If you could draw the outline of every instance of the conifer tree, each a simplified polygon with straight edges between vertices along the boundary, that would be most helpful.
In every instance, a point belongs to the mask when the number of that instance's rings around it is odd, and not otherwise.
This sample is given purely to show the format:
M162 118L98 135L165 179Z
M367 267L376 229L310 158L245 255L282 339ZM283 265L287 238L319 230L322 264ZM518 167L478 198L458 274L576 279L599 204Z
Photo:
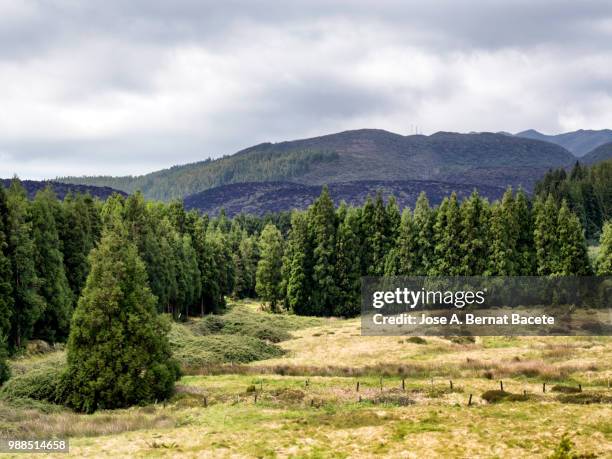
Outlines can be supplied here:
M78 298L87 276L89 268L88 261L88 255L97 241L97 237L92 226L92 220L94 216L94 211L86 202L83 196L70 194L65 197L63 205L63 211L58 219L58 228L62 249L67 279L75 298Z
M600 246L597 261L597 274L601 276L608 276L612 275L612 222L606 222L603 227L602 233L600 239Z
M44 312L45 302L39 293L40 285L40 280L37 276L35 262L36 250L32 236L32 226L29 221L29 205L24 188L18 180L14 178L8 191L8 220L6 229L8 248L7 253L11 264L12 280L13 308L9 346L13 349L21 347L32 335L34 325Z
M366 202L363 214L363 225L365 236L365 243L364 252L366 255L367 263L366 274L373 276L380 276L384 275L386 257L394 242L394 238L399 225L399 212L396 205L393 201L388 210L385 206L382 194L379 190L373 202ZM396 221L390 222L391 218Z
M256 283L256 272L259 255L258 244L254 237L250 236L243 229L237 250L233 256L235 268L235 275L234 296L237 298L245 298L254 297L256 293L255 289Z
M272 224L268 224L263 230L259 240L259 246L260 258L257 266L256 277L256 290L262 300L270 303L271 311L278 312L277 304L282 298L282 288L281 290L282 278L283 240L280 231Z
M488 274L499 276L514 276L519 274L520 266L518 262L519 257L517 253L517 244L519 236L519 225L512 188L508 188L502 197L501 201L492 206L490 222L490 233L489 237L490 243L488 270Z
M416 237L415 246L416 246L413 275L423 276L427 274L433 265L434 255L433 228L436 217L435 212L431 209L425 192L421 192L416 202L413 217L413 223L416 233Z
M333 202L325 185L321 194L309 209L309 221L313 244L313 280L311 302L314 315L330 315L338 295L337 289L334 277L335 253L336 219Z
M434 225L434 262L429 274L436 276L453 276L460 275L462 271L462 265L463 255L461 245L461 214L457 198L456 193L452 193L450 197L443 200L437 212L436 221Z
M538 197L534 205L534 242L536 253L536 267L538 275L548 275L557 273L559 270L559 256L560 250L558 238L557 217L558 210L552 195L548 195L545 201Z
M352 208L344 208L337 213L344 216L338 227L336 245L336 263L335 267L336 271L335 277L338 290L338 297L332 313L337 316L351 317L357 315L360 309L360 250L360 243L358 235L360 224L360 217L358 212Z
M588 275L592 273L589 262L587 249L582 227L577 216L570 211L566 201L563 201L557 218L559 257L559 263L557 269L556 274L564 276L575 275Z
M515 202L515 213L518 224L518 236L516 244L516 249L518 264L518 275L525 276L535 275L536 271L536 258L534 242L534 223L533 214L527 196L523 190L519 189L516 195Z
M480 197L477 191L474 191L469 198L464 200L461 205L461 251L463 256L461 264L461 274L467 276L472 276L481 275L485 273L488 266L489 246L489 212L488 203Z
M169 329L168 324L158 317L155 310L156 301L147 284L147 273L134 244L128 239L126 229L116 228L106 230L97 248L92 251L90 258L91 269L84 289L73 317L67 351L68 367L63 379L64 392L62 396L68 405L79 411L92 412L98 409L112 409L162 400L170 396L179 373L178 365L171 357L169 345L166 335Z
M401 275L406 276L419 275L420 263L418 247L418 229L415 224L410 209L406 208L402 214L398 237L396 247L390 253L396 252L395 261L393 261L393 255L390 256L389 261L386 267L386 275Z
M49 187L44 190L38 192L31 205L31 219L33 239L36 248L35 257L36 272L41 284L40 293L46 304L44 312L35 324L34 336L50 342L65 341L68 337L70 321L72 313L73 295L67 280L55 216L59 214L59 204L54 193Z
M7 235L8 217L9 212L6 193L4 188L0 185L0 337L7 338L10 332L13 309L13 301L12 287L13 277L11 263L8 254L8 239Z
M312 292L312 270L313 258L311 237L306 213L294 211L291 217L291 228L288 237L287 245L283 262L283 275L284 283L283 288L285 295L285 307L297 314L308 315L312 315L311 304L310 300Z

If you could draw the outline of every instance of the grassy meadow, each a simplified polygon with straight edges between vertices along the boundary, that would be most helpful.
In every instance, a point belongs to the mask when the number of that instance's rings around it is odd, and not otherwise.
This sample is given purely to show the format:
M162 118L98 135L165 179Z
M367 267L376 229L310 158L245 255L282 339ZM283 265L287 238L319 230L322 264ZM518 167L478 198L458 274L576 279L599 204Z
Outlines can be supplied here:
M33 400L17 390L19 378L60 368L65 360L64 350L33 342L27 353L11 361L13 376L0 392L0 431L7 436L29 438L70 437L71 454L80 457L418 457L612 457L612 337L478 337L474 339L446 337L361 337L359 320L323 319L271 314L260 311L256 303L241 302L225 314L174 325L170 336L174 352L185 370L174 397L165 403L114 411L99 411L91 415L77 414L58 406Z

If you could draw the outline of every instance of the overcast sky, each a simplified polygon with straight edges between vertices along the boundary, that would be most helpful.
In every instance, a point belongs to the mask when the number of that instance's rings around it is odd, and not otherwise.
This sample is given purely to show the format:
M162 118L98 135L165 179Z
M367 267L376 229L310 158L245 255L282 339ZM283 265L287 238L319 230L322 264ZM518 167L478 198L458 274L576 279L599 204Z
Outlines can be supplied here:
M455 1L226 0L211 2L199 0L0 0L0 177L49 178L63 175L136 174L231 153L259 142L288 140L359 128L380 128L408 135L418 126L425 135L438 131L518 131L532 127L550 134L583 128L612 128L612 1Z

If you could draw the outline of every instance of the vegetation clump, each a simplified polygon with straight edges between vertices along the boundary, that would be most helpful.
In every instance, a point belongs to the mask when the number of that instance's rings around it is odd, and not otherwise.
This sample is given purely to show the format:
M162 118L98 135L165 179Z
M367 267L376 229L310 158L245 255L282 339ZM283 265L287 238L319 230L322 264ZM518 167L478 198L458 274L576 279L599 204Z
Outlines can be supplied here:
M67 369L63 377L62 397L69 406L79 411L92 412L101 408L108 409L150 403L167 398L173 393L174 383L179 377L179 364L172 359L167 334L169 325L158 317L155 308L156 300L149 288L144 264L138 256L136 248L127 238L120 225L114 230L108 230L90 257L91 270L73 318L67 350Z

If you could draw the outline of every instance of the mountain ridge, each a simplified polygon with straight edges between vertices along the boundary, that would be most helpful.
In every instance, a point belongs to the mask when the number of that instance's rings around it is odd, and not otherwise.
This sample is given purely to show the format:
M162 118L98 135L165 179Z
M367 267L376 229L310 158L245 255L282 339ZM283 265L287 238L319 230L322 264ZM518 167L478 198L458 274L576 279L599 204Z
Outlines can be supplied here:
M563 147L579 158L584 156L597 147L612 141L612 130L608 129L597 130L581 129L574 131L551 135L544 134L534 129L529 129L515 134L515 136L523 138L529 138L535 140L545 141L559 145Z
M129 193L139 188L148 199L166 200L185 197L204 190L227 184L245 182L288 181L307 185L370 180L428 180L490 186L522 186L529 191L542 174L551 168L564 167L574 162L575 158L569 151L553 143L494 133L480 133L464 134L442 131L427 136L418 134L405 136L380 129L359 129L302 139L255 145L215 160L207 160L174 167L137 177L67 177L57 179L62 182L109 186Z

